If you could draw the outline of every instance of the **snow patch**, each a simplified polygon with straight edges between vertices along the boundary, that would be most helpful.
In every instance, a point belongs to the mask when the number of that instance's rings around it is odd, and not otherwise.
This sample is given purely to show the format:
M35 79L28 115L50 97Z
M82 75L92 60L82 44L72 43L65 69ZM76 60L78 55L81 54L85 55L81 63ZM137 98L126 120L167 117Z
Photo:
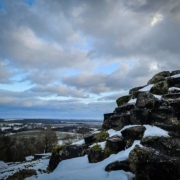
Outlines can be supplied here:
M127 102L130 103L135 104L137 99L137 98L133 99L132 99L129 101Z
M151 85L147 85L147 86L143 88L138 90L138 91L142 92L140 91L148 91L149 93L150 89L155 85L153 84L149 84Z
M8 167L8 166L5 162L1 161L0 162L0 170L1 170Z
M180 90L180 88L175 87L171 87L170 89L169 87L169 91L178 90Z
M144 133L144 137L143 135L144 138L148 136L162 136L169 137L168 132L158 127L149 125L143 125L146 129Z
M140 141L134 141L133 145L129 148L116 154L113 154L107 158L100 162L96 163L90 163L89 164L87 155L80 157L75 158L62 161L61 162L53 172L49 174L45 174L39 175L35 177L28 178L28 180L36 180L34 179L42 180L46 179L53 180L60 180L58 179L65 180L90 180L94 179L103 180L105 179L112 180L118 179L123 180L128 180L133 178L135 176L132 173L123 171L123 170L107 172L104 170L107 165L115 161L122 161L127 159L131 150L135 147L136 144L140 144Z
M156 99L161 100L162 96L163 95L157 95L153 94L155 98L158 98Z
M176 78L180 77L180 74L177 74L170 77Z
M82 140L81 140L77 142L72 143L72 145L81 145L85 144L85 142L83 138Z
M88 147L92 148L93 146L98 144L98 146L99 144L102 149L103 150L104 150L106 143L106 141L102 142L95 143Z
M25 161L30 161L34 159L34 156L28 156L24 158L27 160Z

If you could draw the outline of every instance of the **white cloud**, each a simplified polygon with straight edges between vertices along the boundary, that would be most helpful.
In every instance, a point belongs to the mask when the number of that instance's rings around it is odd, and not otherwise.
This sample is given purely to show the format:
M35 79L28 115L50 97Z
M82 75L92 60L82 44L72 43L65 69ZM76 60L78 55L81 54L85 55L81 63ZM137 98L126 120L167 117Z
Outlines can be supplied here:
M151 22L151 26L153 26L157 24L159 22L163 20L163 15L158 13L157 12L153 18L152 18Z

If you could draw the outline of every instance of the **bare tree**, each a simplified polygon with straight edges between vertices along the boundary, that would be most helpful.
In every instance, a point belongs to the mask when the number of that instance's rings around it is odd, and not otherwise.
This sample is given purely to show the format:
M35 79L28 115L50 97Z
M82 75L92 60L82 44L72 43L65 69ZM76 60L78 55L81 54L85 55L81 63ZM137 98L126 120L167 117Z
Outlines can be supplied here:
M52 131L51 126L46 126L46 128L41 131L40 132L38 136L38 140L41 146L44 150L45 154L46 153L51 151L53 147L57 145L58 141L57 135L55 131Z

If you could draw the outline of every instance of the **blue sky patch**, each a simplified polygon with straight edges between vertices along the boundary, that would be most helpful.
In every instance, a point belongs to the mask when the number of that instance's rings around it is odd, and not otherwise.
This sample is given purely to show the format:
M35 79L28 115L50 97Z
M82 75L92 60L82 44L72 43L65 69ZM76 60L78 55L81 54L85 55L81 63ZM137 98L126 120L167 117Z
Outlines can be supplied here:
M120 64L121 63L113 62L115 63L105 64L100 64L96 70L94 71L98 73L99 72L107 74L110 74L116 70L117 70Z
M29 6L33 6L35 2L35 0L23 0L23 2Z

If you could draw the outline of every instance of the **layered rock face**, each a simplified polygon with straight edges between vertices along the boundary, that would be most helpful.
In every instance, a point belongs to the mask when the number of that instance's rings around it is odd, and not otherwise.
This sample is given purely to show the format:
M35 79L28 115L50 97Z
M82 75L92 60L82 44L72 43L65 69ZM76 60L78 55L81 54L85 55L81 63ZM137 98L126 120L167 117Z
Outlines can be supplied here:
M86 154L88 155L88 159L90 163L96 163L108 157L112 154L115 154L124 150L132 146L133 142L138 140L140 143L132 149L127 160L119 161L118 160L107 165L104 171L111 171L120 170L129 171L135 174L134 180L162 180L160 179L176 180L180 179L180 70L172 71L173 72L165 71L161 72L155 75L148 81L147 85L136 87L130 90L128 95L116 99L117 107L112 113L104 114L104 119L101 132L85 137L83 145L71 145L68 150L71 151L75 148L78 149L77 153L73 153L72 157L77 157ZM60 161L71 157L66 146L50 159L50 163L51 171L55 168Z
M130 153L126 164L135 175L135 180L155 180L164 179L175 180L180 179L180 70L171 72L167 71L161 72L155 75L148 81L147 85L131 89L128 96L118 98L117 103L118 107L114 111L114 113L105 114L104 117L103 128L107 130L113 128L117 130L120 130L127 125L140 125L138 126L128 128L122 131L122 135L128 146L131 146L134 140L140 140L141 146L137 145ZM167 131L169 136L164 137L162 136L154 136L153 132L146 137L142 137L145 130L144 125L148 125L159 127ZM127 103L127 97L129 97L129 101Z

